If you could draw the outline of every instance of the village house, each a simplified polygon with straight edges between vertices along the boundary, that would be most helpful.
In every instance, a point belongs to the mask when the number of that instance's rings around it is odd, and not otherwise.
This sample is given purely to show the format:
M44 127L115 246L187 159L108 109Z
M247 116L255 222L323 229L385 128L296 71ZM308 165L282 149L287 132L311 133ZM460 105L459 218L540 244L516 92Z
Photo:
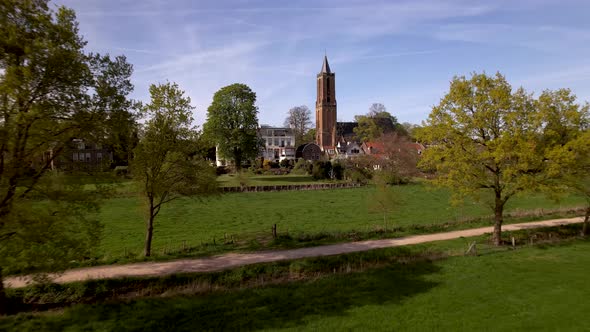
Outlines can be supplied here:
M264 147L261 150L261 156L266 160L278 162L285 160L294 160L296 156L295 138L294 131L290 128L263 126L258 130L258 134Z

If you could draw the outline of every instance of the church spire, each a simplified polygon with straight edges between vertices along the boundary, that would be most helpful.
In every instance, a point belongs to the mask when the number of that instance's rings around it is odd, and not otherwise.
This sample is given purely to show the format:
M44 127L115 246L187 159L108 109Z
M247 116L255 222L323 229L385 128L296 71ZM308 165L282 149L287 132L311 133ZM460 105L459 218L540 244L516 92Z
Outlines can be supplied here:
M327 55L325 55L321 71L320 73L326 73L330 74L331 73L327 58Z

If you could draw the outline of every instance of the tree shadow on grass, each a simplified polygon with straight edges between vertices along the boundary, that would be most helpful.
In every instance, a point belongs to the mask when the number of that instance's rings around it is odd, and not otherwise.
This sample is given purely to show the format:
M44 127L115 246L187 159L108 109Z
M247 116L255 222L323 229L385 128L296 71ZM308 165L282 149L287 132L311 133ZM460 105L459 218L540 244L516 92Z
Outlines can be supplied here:
M252 330L266 328L296 327L304 323L305 318L316 316L320 317L346 315L351 308L363 306L398 303L409 297L428 291L438 284L427 280L424 276L439 272L439 267L430 262L416 262L408 264L393 264L386 267L359 273L332 276L313 281L305 281L227 292L220 292L202 296L181 296L170 298L153 298L122 302L75 306L58 315L19 315L0 321L0 329L22 330L62 330L67 327L73 330L105 330L150 331L172 330L178 331L227 330Z

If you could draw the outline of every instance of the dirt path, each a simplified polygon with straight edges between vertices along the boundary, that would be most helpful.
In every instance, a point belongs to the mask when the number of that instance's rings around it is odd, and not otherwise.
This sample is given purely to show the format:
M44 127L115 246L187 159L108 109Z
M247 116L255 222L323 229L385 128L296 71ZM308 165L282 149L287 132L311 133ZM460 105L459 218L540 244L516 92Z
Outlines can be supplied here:
M333 255L364 251L381 248L392 247L467 237L477 236L492 232L492 227L479 228L423 235L411 236L393 239L370 240L296 249L250 253L236 253L204 258L186 259L162 262L148 262L119 265L101 266L68 270L62 274L55 277L54 282L63 283L93 279L128 277L163 276L178 273L213 272L250 264L313 257ZM508 225L503 226L503 231L510 231L564 225L583 222L582 216L577 218L559 219ZM10 287L24 287L29 279L25 277L10 277L5 279L5 286Z

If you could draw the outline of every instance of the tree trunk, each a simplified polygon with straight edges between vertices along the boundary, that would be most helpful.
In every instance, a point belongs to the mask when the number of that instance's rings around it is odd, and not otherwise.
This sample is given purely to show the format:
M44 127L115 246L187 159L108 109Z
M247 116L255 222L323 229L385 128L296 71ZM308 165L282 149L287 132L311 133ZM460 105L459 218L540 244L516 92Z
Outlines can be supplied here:
M590 234L590 229L589 225L590 221L590 205L586 210L584 222L583 221L582 234L584 236L586 236Z
M149 257L151 254L151 247L153 231L153 221L154 219L153 212L150 212L150 216L147 225L146 239L145 243L144 254L145 257Z
M3 281L2 269L0 266L0 316L6 315L6 296Z
M238 148L234 148L234 160L236 172L239 172L241 169L242 164L241 166L242 157L241 152Z
M501 228L503 221L503 213L504 201L503 203L500 194L496 194L494 213L494 222L493 239L494 245L499 246L501 245Z

